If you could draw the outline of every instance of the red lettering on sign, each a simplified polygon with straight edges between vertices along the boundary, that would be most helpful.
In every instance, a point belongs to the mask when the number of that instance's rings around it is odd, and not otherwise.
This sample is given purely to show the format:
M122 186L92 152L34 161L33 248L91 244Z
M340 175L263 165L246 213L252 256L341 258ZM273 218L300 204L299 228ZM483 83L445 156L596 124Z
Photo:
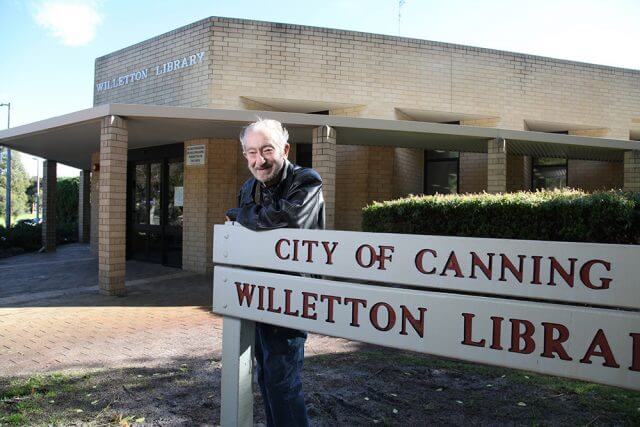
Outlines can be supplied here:
M492 342L490 348L497 350L503 350L503 347L501 345L501 330L502 322L504 319L503 317L491 316L492 324Z
M461 313L464 319L463 328L463 335L464 337L462 342L461 340L461 344L466 345L480 347L484 347L486 340L482 339L478 341L474 341L472 335L472 324L475 314L469 313Z
M303 299L302 308L302 315L301 317L314 320L317 319L317 315L315 312L311 313L310 310L315 311L315 302L314 303L309 302L309 298L313 298L316 301L318 297L317 293L302 292Z
M282 239L278 240L277 244L276 242L275 250L277 257L283 260L286 260L290 258L289 254L286 255L286 258L282 253L282 244L285 243L289 244L290 247L290 241L286 239Z
M285 297L285 308L284 313L285 315L296 316L296 318L299 314L299 309L294 312L291 311L291 294L293 291L289 289L284 289Z
M394 246L378 245L379 253L377 253L374 247L367 244L363 244L357 249L356 254L356 261L360 266L365 268L369 268L377 262L379 270L386 270L385 261L391 261L394 250ZM369 252L369 261L365 263L363 257L363 250L366 248ZM387 255L386 250L390 251L391 254Z
M591 269L594 265L599 264L603 265L607 271L611 271L611 264L607 262L595 259L597 260L591 260L585 263L580 270L580 275L582 283L586 286L591 289L608 289L612 280L613 279L607 278L600 278L600 286L596 286L590 279L590 273Z
M250 284L246 283L235 282L239 305L241 306L245 302L248 308L251 304L252 298L255 286Z
M447 276L446 272L449 270L455 271L455 277L464 277L461 270L460 266L454 251L451 252L440 275L443 276Z
M323 302L327 299L327 316L326 323L335 323L334 316L334 303L336 302L340 305L342 298L338 296L328 295L322 294L320 297L320 301Z
M356 261L360 266L365 268L369 268L375 263L376 259L375 249L371 245L365 244L359 247L356 252ZM367 263L364 262L362 252L365 248L369 250L369 262Z
M541 354L542 357L555 358L553 353L557 353L561 360L573 360L567 353L562 344L568 340L570 336L568 328L561 324L546 322L542 322L544 330L544 340L543 351ZM558 336L554 338L554 332L558 331Z
M555 286L556 284L554 280L554 273L558 272L565 282L572 288L574 284L575 262L578 260L575 258L568 258L570 265L570 272L567 272L558 262L555 257L549 257L551 262L550 267L550 277L549 281L547 285Z
M620 368L615 359L603 329L599 329L593 339L587 351L584 356L580 361L582 363L589 364L593 363L590 360L592 356L601 356L604 360L603 366L615 368ZM597 347L601 350L596 351Z
M492 266L494 253L486 253L489 258L488 265L484 264L480 257L476 253L472 251L471 253L472 257L471 264L472 262L471 269L471 273L470 278L476 279L475 270L476 267L479 267L482 271L487 279L492 280Z
M424 333L424 328L425 322L424 315L428 308L418 307L419 315L419 319L416 319L405 305L401 305L402 326L400 334L403 335L408 335L406 327L407 320L411 325L418 335L423 339Z
M628 368L633 371L640 371L640 333L630 333L629 335L631 336L633 341L632 360L632 365Z
M522 319L509 319L512 324L511 339L511 346L508 351L517 353L528 354L532 353L535 349L535 343L532 337L535 331L535 327L530 321ZM524 331L521 331L520 325L525 325ZM524 342L524 347L519 346L521 342Z
M428 253L432 255L435 259L437 257L437 253L435 250L429 249L422 249L422 250L418 252L415 259L415 263L416 267L421 273L426 274L433 274L436 272L436 268L434 266L431 270L427 271L424 268L424 264L423 259L425 254Z
M365 309L367 305L367 301L362 299L352 298L344 298L344 304L347 305L350 303L352 304L352 320L350 325L355 327L359 327L359 317L358 306L361 305Z
M326 255L327 259L326 264L329 265L333 264L332 260L332 256L334 251L338 244L338 242L333 242L323 241L322 244L325 250ZM329 248L329 243L333 244L331 248Z
M387 331L393 328L395 324L396 320L396 314L391 305L385 302L378 302L371 307L370 314L370 320L373 326L377 329L381 331ZM382 306L387 310L387 324L384 328L380 325L378 317L379 311Z
M273 287L268 287L268 306L267 311L275 313L280 313L281 311L281 307L274 308L274 296L275 288Z
M533 262L533 278L531 282L529 283L538 285L542 284L540 280L541 260L544 257L540 256L532 256Z
M264 292L265 286L259 285L258 288L259 292L258 297L259 295L259 300L258 307L256 307L260 310L264 310Z
M295 239L293 241L293 256L292 260L294 261L298 261L298 246L299 240Z
M307 240L303 240L302 242L302 246L307 245L307 257L306 262L311 263L313 262L313 246L318 247L319 243L318 241Z
M501 275L499 281L506 281L505 275L505 271L508 269L518 282L522 283L523 279L524 267L524 259L527 257L524 255L518 255L519 261L519 266L517 270L515 266L507 256L506 254L502 253L500 254L501 260Z

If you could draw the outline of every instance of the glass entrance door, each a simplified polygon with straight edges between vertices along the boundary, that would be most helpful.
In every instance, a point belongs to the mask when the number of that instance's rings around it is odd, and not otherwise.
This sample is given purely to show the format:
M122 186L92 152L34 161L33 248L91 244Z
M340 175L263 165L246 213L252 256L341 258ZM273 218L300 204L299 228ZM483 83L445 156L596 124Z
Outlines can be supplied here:
M128 258L159 263L170 266L181 267L182 263L183 189L183 158L164 158L160 160L137 160L129 163L128 220L127 252Z

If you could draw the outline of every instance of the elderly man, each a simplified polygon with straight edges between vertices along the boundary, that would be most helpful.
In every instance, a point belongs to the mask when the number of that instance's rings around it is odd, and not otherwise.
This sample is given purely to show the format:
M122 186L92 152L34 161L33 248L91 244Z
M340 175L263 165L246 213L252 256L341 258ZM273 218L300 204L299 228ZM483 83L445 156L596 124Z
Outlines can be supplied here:
M253 177L246 181L241 188L238 201L239 206L228 210L226 214L227 218L254 230L266 230L280 228L301 228L324 229L324 206L321 177L312 169L299 167L289 162L287 158L289 152L288 133L278 121L260 119L245 128L240 136L243 152ZM265 405L267 426L307 426L308 422L300 375L304 358L305 332L272 325L257 323L255 350L258 380Z

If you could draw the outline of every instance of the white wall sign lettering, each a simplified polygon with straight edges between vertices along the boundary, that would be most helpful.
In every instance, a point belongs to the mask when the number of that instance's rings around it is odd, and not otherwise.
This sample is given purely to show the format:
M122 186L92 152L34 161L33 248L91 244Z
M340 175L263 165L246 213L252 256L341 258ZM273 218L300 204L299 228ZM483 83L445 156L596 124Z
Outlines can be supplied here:
M193 66L202 63L204 58L205 52L203 51L166 62L162 64L153 66L151 68L154 73L152 76L157 76L169 73ZM146 79L149 77L149 68L143 68L132 72L112 79L97 83L96 88L97 92L101 92L112 89Z
M205 163L206 149L205 145L191 145L186 148L186 166L204 165Z

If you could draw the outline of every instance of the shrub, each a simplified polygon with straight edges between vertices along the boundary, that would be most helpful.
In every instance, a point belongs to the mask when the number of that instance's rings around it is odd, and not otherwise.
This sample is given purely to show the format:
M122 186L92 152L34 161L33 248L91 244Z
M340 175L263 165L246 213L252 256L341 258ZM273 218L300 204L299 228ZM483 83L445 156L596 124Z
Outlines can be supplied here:
M0 249L8 248L9 244L8 243L8 235L5 227L0 225Z
M586 193L576 190L561 190L496 194L413 196L397 200L374 203L363 210L363 231L435 235L586 242L640 244L640 193L627 193L616 191Z
M8 243L8 247L18 247L23 249L26 251L31 251L40 249L42 240L42 224L18 223L9 229L7 239Z

